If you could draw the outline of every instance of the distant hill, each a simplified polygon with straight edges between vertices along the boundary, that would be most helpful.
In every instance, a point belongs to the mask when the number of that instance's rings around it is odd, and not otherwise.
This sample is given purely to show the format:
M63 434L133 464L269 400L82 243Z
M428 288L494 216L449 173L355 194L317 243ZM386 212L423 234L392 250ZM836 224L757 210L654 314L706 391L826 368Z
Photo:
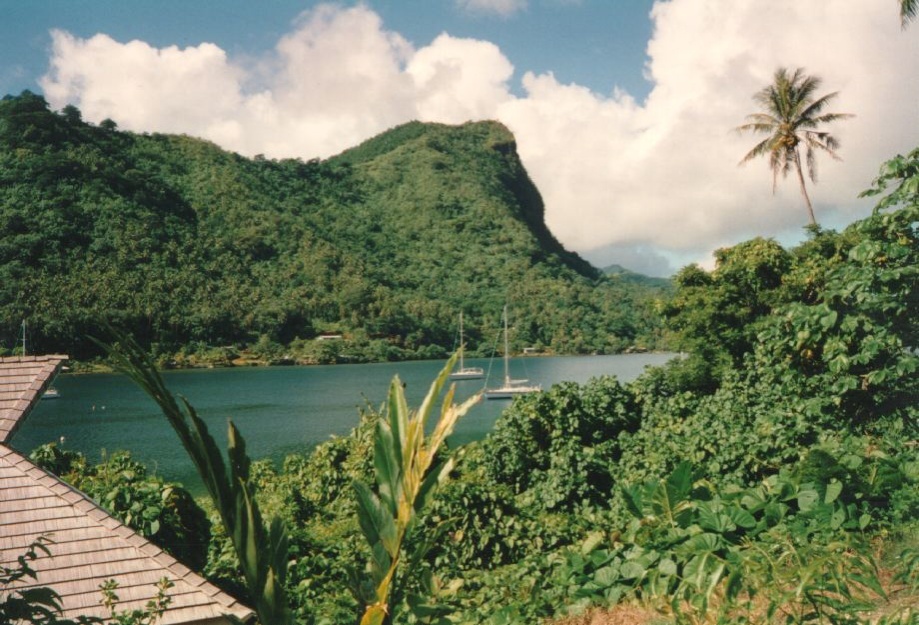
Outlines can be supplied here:
M0 345L12 349L21 319L28 319L33 349L85 358L96 352L85 336L98 334L103 319L127 328L162 357L211 353L211 358L231 358L240 350L252 350L270 360L286 358L313 362L438 357L454 349L458 313L465 311L468 348L490 355L505 302L510 306L514 349L530 346L558 353L615 352L635 344L653 348L660 333L645 284L608 278L559 243L545 227L543 201L519 160L512 133L496 122L450 126L410 122L325 161L248 159L192 137L121 132L114 123L86 124L75 107L52 113L43 98L27 92L0 100ZM341 341L316 341L323 335L342 335Z
M673 284L671 280L667 278L661 278L648 276L640 273L634 272L618 264L614 264L601 269L602 273L607 276L613 277L620 281L658 289L669 290L673 289Z

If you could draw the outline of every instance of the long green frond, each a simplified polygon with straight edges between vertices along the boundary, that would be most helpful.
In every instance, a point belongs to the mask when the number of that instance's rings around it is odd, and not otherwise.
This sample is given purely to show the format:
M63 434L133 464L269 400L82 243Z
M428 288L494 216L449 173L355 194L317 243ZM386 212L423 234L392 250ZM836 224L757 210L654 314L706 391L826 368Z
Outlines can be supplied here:
M774 137L770 137L760 142L744 156L740 163L742 164L761 156L772 153L773 151L772 147L775 141Z
M254 607L260 622L284 625L293 624L284 583L287 560L287 536L283 523L277 518L272 521L271 530L266 532L249 477L250 460L247 455L245 441L231 421L228 426L228 462L224 459L206 425L186 399L182 398L180 403L168 390L150 358L133 339L111 330L118 340L110 345L99 342L115 365L154 399L175 431L194 464L219 513L239 559L248 590L255 603Z

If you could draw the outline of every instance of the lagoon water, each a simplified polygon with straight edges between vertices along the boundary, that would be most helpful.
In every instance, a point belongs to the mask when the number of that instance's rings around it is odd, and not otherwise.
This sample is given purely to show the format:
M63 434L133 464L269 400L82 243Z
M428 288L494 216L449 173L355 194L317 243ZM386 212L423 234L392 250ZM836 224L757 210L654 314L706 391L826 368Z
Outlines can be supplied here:
M334 435L346 435L358 424L361 407L380 408L394 375L404 383L410 407L419 405L444 361L417 361L381 364L212 369L165 372L164 379L172 392L185 396L203 418L216 438L225 449L227 419L232 419L244 437L251 457L279 461L289 453L306 451ZM177 437L153 402L126 377L114 374L60 375L55 382L61 398L41 401L11 441L14 448L26 454L42 443L63 441L63 448L82 452L94 463L104 454L126 449L164 478L181 482L197 490L198 479ZM635 379L647 366L664 364L673 354L637 354L627 355L576 357L535 357L511 359L511 377L525 377L547 389L560 381L583 382L602 375L615 375L623 382ZM450 442L460 444L485 437L509 401L481 401L460 421ZM501 361L466 359L466 366L481 366L489 372L492 386L504 375ZM457 381L457 402L482 389L484 380Z

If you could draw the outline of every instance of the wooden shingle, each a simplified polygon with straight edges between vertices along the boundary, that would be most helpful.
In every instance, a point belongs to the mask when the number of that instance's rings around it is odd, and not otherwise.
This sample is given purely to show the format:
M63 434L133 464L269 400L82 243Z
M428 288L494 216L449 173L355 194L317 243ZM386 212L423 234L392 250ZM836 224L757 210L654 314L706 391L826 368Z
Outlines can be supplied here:
M10 441L16 429L50 385L54 377L67 357L63 355L51 355L49 356L29 356L0 358L0 443L6 443Z
M38 467L7 445L16 429L50 384L66 356L35 356L25 358L0 358L0 565L12 568L30 545L41 537L49 540L50 556L43 554L31 564L38 579L25 578L6 588L0 588L0 597L11 590L32 587L51 587L60 595L64 618L74 619L78 616L108 616L101 603L100 585L111 578L118 582L119 610L141 609L157 594L155 584L165 576L175 585L167 592L172 602L161 620L162 625L228 625L227 614L246 620L253 612L208 582L97 506L90 498Z

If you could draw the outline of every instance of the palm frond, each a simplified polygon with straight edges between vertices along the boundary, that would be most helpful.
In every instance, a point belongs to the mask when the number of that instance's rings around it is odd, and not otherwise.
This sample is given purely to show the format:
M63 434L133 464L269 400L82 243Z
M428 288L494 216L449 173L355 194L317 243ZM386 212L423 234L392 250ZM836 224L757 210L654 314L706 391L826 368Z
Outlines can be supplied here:
M756 158L772 152L771 147L773 140L772 136L762 141L747 153L739 163L740 165Z
M774 132L776 128L780 126L781 120L771 115L764 113L754 113L746 117L748 123L735 127L735 131L739 132L770 133Z
M754 94L753 99L762 110L746 116L747 123L735 128L736 132L749 132L771 135L753 147L738 164L743 164L756 157L768 155L770 168L773 174L773 192L775 192L779 175L786 177L789 172L800 167L801 163L798 145L804 143L804 157L811 180L816 181L816 150L822 150L837 158L835 152L839 144L832 135L818 130L822 125L850 117L849 114L823 112L837 96L838 92L815 97L823 81L819 77L806 74L803 68L797 68L792 71L780 66L774 73L772 83ZM807 193L802 183L801 191L813 223L813 218Z
M919 0L899 0L900 6L901 27L905 29L908 23L919 15Z
M236 552L247 588L254 602L254 607L260 621L274 625L286 625L294 623L285 588L287 564L287 533L282 521L275 517L267 528L255 499L255 485L250 479L250 461L243 438L231 421L228 426L227 462L223 457L215 440L191 404L184 398L177 399L167 388L150 357L133 339L110 328L118 342L109 345L99 342L115 366L141 387L156 403L175 431L194 464L219 513Z
M811 181L816 183L817 179L817 172L815 152L813 144L808 143L805 151L806 159L806 165L809 177Z
M836 160L841 160L841 158L837 155L835 151L840 147L840 143L836 138L828 134L822 138L822 149L827 152L830 156Z
M820 77L804 75L803 71L800 67L796 72L795 77L791 84L791 88L797 100L801 102L809 102L813 101L813 94L818 90L822 83ZM824 96L821 100L827 97L831 98L836 94L830 94L830 96Z
M805 119L812 119L819 115L824 108L833 100L838 96L838 92L833 92L814 100L806 99L807 105L801 112L800 116Z
M814 118L814 122L818 124L824 124L831 123L837 121L852 118L856 116L854 114L842 113L828 113Z

